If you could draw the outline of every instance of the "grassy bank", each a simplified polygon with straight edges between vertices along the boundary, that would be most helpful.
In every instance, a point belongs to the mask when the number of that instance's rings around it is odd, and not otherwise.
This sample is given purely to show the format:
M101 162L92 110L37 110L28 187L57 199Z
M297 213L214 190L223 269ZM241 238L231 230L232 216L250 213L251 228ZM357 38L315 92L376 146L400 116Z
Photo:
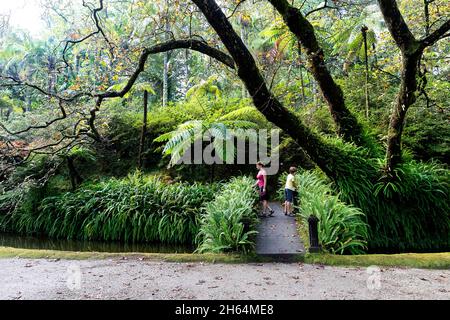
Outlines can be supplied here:
M0 247L0 259L10 259L14 258L31 259L52 259L75 260L131 259L142 259L147 260L186 263L204 262L205 263L230 263L234 264L243 263L262 263L275 262L269 258L265 258L252 255L226 254L170 254L148 253L109 253L87 252L74 252L43 250L20 249L5 247ZM384 255L369 255L345 256L326 254L308 254L305 256L298 256L295 262L302 262L308 264L319 264L331 266L356 267L366 267L370 266L389 267L400 267L430 269L450 269L450 252L444 253L406 254Z
M251 262L252 258L248 256L244 256L236 254L178 254L148 253L114 253L92 252L75 252L63 251L45 250L21 249L6 247L0 247L0 259L11 259L15 258L28 259L50 259L73 260L93 260L116 259L138 259L162 261L173 262L194 262L217 263L240 263Z
M450 252L444 253L430 253L418 254L414 253L406 254L401 254L385 255L381 254L365 255L345 256L325 254L308 254L305 258L305 263L316 264L320 264L334 266L341 266L364 267L372 266L387 267L406 267L413 268L436 269L450 269Z

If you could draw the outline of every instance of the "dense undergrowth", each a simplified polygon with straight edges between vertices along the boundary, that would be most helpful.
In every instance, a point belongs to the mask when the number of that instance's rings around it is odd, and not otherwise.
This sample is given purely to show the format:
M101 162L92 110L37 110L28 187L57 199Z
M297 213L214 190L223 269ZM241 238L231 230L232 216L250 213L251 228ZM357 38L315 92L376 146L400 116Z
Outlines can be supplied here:
M449 171L444 167L435 163L429 163L419 162L405 156L405 162L397 169L395 179L387 179L383 175L383 161L379 158L373 156L373 152L363 148L357 148L349 144L344 144L340 140L330 139L345 155L342 159L336 158L334 177L330 180L322 174L321 179L324 186L329 185L340 200L361 210L364 215L364 220L368 225L367 247L369 252L391 253L406 252L425 252L448 251L450 247L450 207L449 203L450 193L449 183L450 177ZM302 204L302 209L313 211L311 201L301 197L303 192L308 195L310 189L313 193L313 200L326 197L329 191L319 187L312 187L317 181L309 181L309 175L299 178L302 185L300 192L300 200ZM324 211L319 214L323 216L334 215L334 209L321 205ZM328 241L327 237L324 242Z
M99 180L104 182L83 183L76 192L70 192L69 175L63 162L48 180L48 174L61 160L41 157L16 170L10 179L3 182L0 192L0 230L24 234L40 234L60 238L180 243L194 243L196 238L202 245L200 251L251 250L251 244L246 244L250 224L240 223L239 214L248 215L250 197L246 199L246 182L242 180L242 190L234 192L224 189L217 195L218 185L177 183L166 185L161 181L135 176L124 179L107 177L122 177L135 170L142 115L135 111L124 112L122 106L116 106L104 133L113 146L109 151L94 145L87 148L89 157L74 157L74 163L84 180ZM319 180L302 183L301 193L311 191L309 200L302 199L302 210L326 216L333 212L335 235L330 231L325 242L328 251L339 253L379 252L383 253L448 251L450 240L449 170L443 164L419 162L405 151L404 162L398 167L394 180L383 177L384 151L377 138L378 131L364 133L365 148L358 147L326 134L322 139L338 153L333 155L332 176L314 175ZM255 122L262 128L270 128L270 124L261 122L261 116L251 110L246 100L225 104L220 100L207 101L208 112L193 102L174 105L169 111L156 108L151 111L144 156L144 170L158 171L176 180L208 182L249 174L255 166L182 166L166 169L169 159L161 155L164 146L153 139L173 130L181 123L195 119L214 120L238 112L238 119ZM290 138L282 136L281 147L282 169L296 164L310 169L315 166ZM346 229L343 221L340 225L337 218L348 210L368 225L367 231L362 228ZM239 200L230 208L228 198ZM228 215L233 210L243 210L243 213ZM276 178L269 178L270 185L276 185ZM56 181L60 181L64 186L51 186ZM238 235L229 226L232 220ZM314 190L314 182L323 187ZM239 230L244 224L245 232ZM325 199L321 205L319 199Z
M450 247L450 205L448 200L450 196L450 172L443 166L436 163L428 163L416 161L404 153L404 161L397 169L393 178L385 177L384 172L384 158L371 157L370 152L363 148L357 148L337 140L336 145L344 152L345 157L337 163L338 171L332 180L335 190L344 202L351 204L360 209L365 215L370 228L368 241L369 251L374 252L407 252L411 251L420 252L447 251Z
M204 214L201 220L201 225L199 235L199 244L198 252L202 253L207 252L214 252L212 253L235 251L247 253L252 251L255 246L256 225L258 220L255 209L255 205L257 200L255 189L253 187L254 181L249 178L243 177L234 179L223 186L214 200L206 205Z
M17 206L9 206L11 212L0 214L0 230L13 233L32 235L44 235L52 238L63 239L134 242L153 242L171 244L199 245L198 252L204 253L209 252L250 252L254 249L257 219L255 211L256 195L251 178L241 177L224 184L176 183L168 184L159 178L136 173L123 179L109 179L103 182L85 184L75 191L44 198L38 203L34 203L35 209L27 201L27 197L19 200ZM10 193L10 198L2 197L4 207L14 201ZM38 187L28 193L34 201L39 198L35 193Z
M335 182L343 200L360 208L366 215L370 226L369 249L376 252L406 252L411 251L420 252L445 251L450 249L450 208L448 200L450 196L449 181L450 176L449 171L437 165L410 161L401 165L397 170L397 178L392 181L374 180L364 179L356 172L351 172Z
M101 183L85 184L75 192L67 193L52 197L45 198L36 211L23 210L20 206L10 214L3 215L0 219L0 225L4 231L15 232L23 234L42 234L53 238L135 242L156 242L180 244L192 244L199 231L199 219L204 203L212 200L218 186L214 185L189 184L185 183L166 184L157 178L153 177L145 177L139 174L133 174L124 179L111 179Z

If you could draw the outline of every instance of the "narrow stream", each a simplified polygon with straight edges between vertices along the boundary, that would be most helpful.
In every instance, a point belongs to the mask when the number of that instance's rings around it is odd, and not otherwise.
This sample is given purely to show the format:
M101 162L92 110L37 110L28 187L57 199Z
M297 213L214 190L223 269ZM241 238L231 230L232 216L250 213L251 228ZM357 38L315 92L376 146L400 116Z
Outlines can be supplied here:
M193 247L181 245L153 244L127 244L119 242L78 241L70 240L57 240L41 237L33 237L4 234L0 234L0 246L24 249L52 250L61 251L86 252L99 252L122 253L130 253L134 252L141 253L191 253L195 250Z

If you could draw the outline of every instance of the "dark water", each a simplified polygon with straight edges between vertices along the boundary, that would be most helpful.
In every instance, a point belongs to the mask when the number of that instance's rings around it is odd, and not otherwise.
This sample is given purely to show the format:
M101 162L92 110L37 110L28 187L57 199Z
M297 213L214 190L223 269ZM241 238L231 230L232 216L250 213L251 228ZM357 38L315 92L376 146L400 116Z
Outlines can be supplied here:
M117 242L76 241L70 240L57 240L40 237L29 237L6 234L0 234L0 246L24 249L52 250L61 251L88 252L99 252L122 253L191 253L195 250L193 247L180 245L152 244L128 244Z

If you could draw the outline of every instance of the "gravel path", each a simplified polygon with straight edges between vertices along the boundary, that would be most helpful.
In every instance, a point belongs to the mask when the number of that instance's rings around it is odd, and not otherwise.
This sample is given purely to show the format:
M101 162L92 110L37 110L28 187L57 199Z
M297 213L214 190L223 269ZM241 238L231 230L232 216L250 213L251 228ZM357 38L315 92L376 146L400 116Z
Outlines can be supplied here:
M450 270L429 270L384 268L370 275L365 268L347 268L297 264L243 264L239 265L159 262L136 259L131 260L71 261L28 260L24 259L0 259L0 299L77 299L138 299L142 300L155 299L240 299L283 300L302 299L450 299Z

